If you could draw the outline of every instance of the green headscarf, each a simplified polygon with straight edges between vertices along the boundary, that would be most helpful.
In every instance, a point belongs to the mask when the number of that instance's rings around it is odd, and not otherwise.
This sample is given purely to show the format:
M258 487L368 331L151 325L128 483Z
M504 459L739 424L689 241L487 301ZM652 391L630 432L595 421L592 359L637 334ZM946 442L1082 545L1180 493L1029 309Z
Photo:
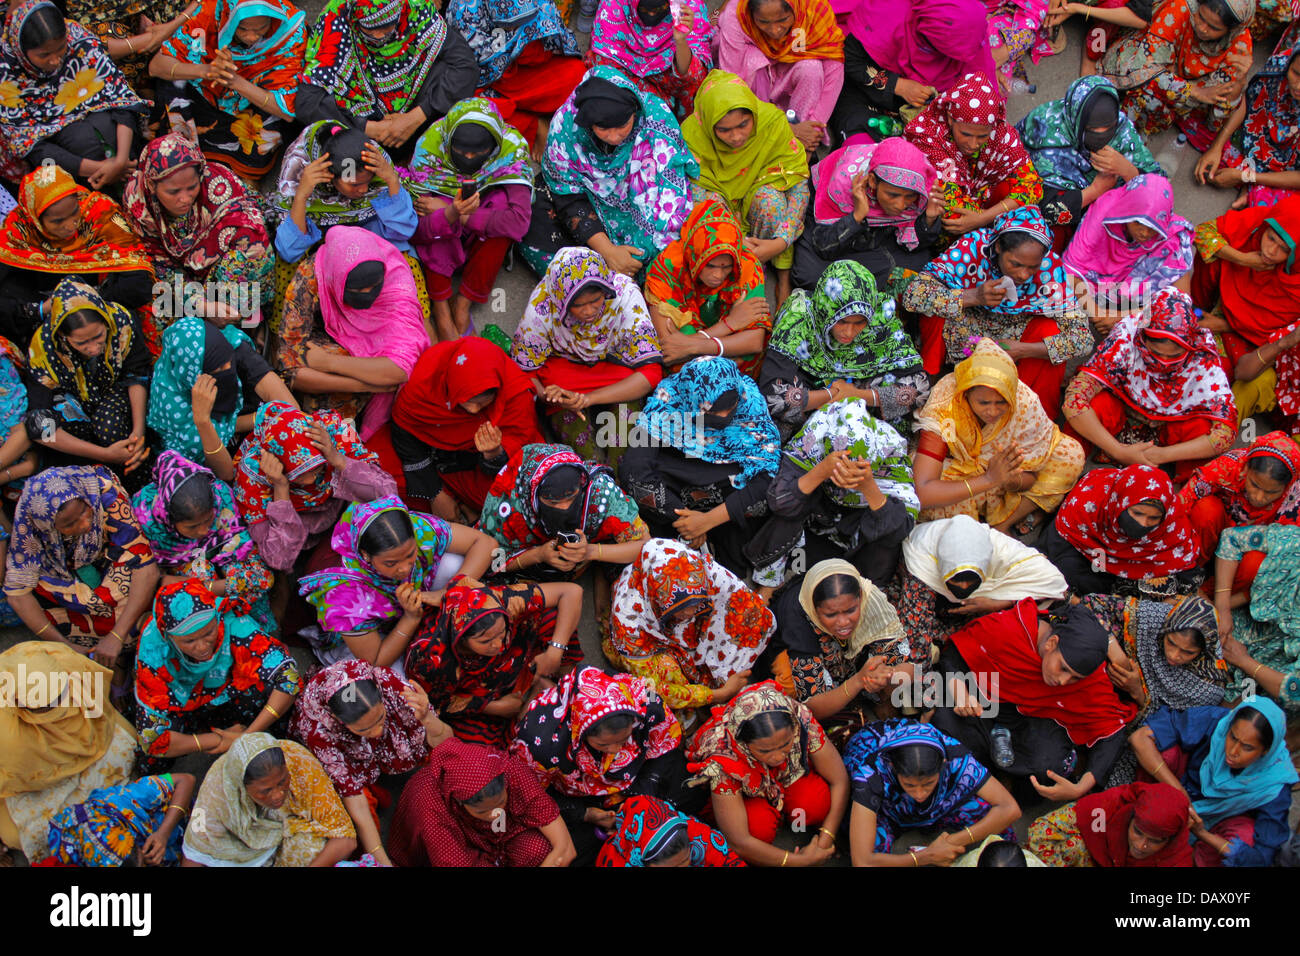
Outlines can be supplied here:
M531 192L533 180L529 163L529 147L521 134L506 124L492 101L486 98L478 97L460 101L451 108L445 117L431 125L419 141L404 179L406 188L415 195L431 194L449 197L458 195L462 185L473 181L480 192L491 187L513 184L529 186ZM452 137L461 125L476 125L485 128L497 143L495 151L474 174L462 173L453 162L450 151Z

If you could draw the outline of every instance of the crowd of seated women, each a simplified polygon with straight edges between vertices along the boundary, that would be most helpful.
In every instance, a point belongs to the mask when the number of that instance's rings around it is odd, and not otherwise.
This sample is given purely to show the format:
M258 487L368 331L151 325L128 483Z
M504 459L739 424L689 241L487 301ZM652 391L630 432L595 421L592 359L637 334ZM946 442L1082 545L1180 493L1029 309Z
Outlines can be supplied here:
M0 866L369 866L1273 866L1289 844L1300 667L1300 38L1286 5L1252 0L904 0L598 1L330 0L314 21L287 0L109 3L16 0L0 32L0 621L25 630L1 652ZM1064 21L1080 14L1107 34L1060 100L1037 99L1012 126L1007 99L1033 96L1025 66L1065 50ZM1183 218L1148 138L1169 127L1200 152L1195 188L1236 190L1222 215L1196 226ZM473 323L513 253L538 279L506 331ZM1252 73L1253 43L1278 44Z

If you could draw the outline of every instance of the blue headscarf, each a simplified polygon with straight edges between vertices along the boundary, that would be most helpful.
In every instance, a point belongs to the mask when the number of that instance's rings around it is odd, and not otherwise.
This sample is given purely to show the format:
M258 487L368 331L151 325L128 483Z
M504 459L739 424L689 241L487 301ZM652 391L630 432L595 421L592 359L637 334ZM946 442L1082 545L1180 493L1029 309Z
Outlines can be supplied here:
M753 380L741 373L734 361L721 357L698 357L686 363L676 374L664 379L647 401L638 422L650 436L660 443L680 450L684 455L711 463L740 465L741 471L730 478L734 487L742 488L758 475L776 473L780 457L780 438L765 401ZM709 428L700 416L703 409L728 390L738 392L738 399L729 423L722 429Z
M1216 726L1210 738L1210 750L1200 768L1201 797L1192 803L1207 829L1229 817L1257 809L1274 799L1282 786L1295 783L1299 778L1292 762L1285 742L1286 720L1283 711L1271 699L1255 697L1243 701L1226 713ZM1269 749L1254 762L1239 772L1231 770L1224 759L1227 732L1241 710L1251 706L1265 717L1273 731L1273 741Z
M580 58L581 53L572 34L560 14L554 0L462 0L446 8L446 18L461 34L474 52L479 64L478 88L486 88L499 79L529 44L541 39L546 50L560 56Z

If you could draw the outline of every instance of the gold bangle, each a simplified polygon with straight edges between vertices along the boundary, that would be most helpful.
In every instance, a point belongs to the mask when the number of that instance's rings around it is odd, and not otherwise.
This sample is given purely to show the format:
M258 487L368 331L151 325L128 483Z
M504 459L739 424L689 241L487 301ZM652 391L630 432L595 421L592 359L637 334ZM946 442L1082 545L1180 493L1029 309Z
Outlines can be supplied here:
M1215 593L1230 592L1234 589L1230 586L1226 587L1220 588L1215 588Z
M1262 352L1262 346L1259 348L1257 348L1256 353L1259 360L1262 364L1267 365L1268 361L1263 357Z
M597 560L603 562L603 544L597 543Z
M854 696L849 688L849 682L845 681L841 688L845 691L847 701L852 702Z
M166 810L175 809L181 812L183 816L188 817L188 811L183 807L179 805L171 804L166 807Z
M115 637L124 644L125 642L124 638L117 634L116 629L112 629L107 636L111 636Z
M268 702L263 709L269 712L277 719L281 719L281 714L274 709Z
M909 849L909 855L912 857L915 867L919 867L919 860L915 852Z
M974 492L969 480L964 478L962 480L966 486L968 493L969 498L975 498L975 492Z
M787 850L780 865L781 867L785 866L789 856L789 851Z
M264 109L269 111L271 109L271 105L273 98L271 93L264 91L265 98L264 101Z
M1257 666L1252 674L1251 679L1253 680L1256 678L1259 671L1264 666L1262 662L1257 664Z
M211 450L203 449L205 456L216 454L225 449L226 445L220 445L220 443L217 447Z
M198 753L204 753L200 740L197 734L191 734L196 743L196 747L198 748Z
M34 636L39 637L44 631L48 629L52 626L52 622L47 621L45 625L40 629L35 632Z
M369 850L367 852L372 855L378 850L382 850L383 846L382 842L379 844L377 844Z
M834 841L836 836L833 832L824 827L819 827L819 832L824 833L830 837Z
M176 77L175 78L177 63L178 62L174 60L171 66L171 71L169 77L169 81L174 81Z
M132 38L128 36L126 39L129 51L133 54L135 53L134 46L133 48Z
M972 844L978 841L974 837L970 827L966 825L965 829L968 835L969 841Z

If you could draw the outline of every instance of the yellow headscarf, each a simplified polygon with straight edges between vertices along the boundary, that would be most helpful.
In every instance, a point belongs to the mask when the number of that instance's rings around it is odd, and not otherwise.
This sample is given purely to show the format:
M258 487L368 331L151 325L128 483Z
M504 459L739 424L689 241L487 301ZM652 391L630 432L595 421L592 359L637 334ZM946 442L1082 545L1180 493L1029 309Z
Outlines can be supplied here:
M33 640L19 644L0 655L0 800L21 793L40 791L61 780L78 775L106 754L117 727L130 728L108 701L113 672L58 641ZM57 700L66 688L68 705L38 711L50 700ZM93 681L93 699L80 696L79 683L88 680ZM25 696L44 682L37 703ZM103 709L97 717L87 713L92 703ZM18 706L25 699L30 706Z
M823 633L812 596L820 582L834 575L847 575L858 581L861 593L860 615L856 629L847 642L844 655L850 662L868 645L896 643L905 639L905 633L893 608L882 591L869 580L862 577L855 566L843 559L828 559L815 564L805 575L799 593L799 602L815 631ZM878 653L884 647L872 649Z
M794 136L785 114L773 104L761 101L738 75L715 69L706 76L695 96L693 114L682 123L682 134L700 166L699 187L723 197L734 215L745 222L754 190L766 184L785 192L810 176L806 151ZM754 129L748 140L737 150L727 146L714 133L714 127L729 111L743 108L754 116Z
M81 401L96 400L117 381L132 345L135 330L129 310L119 304L107 302L91 285L65 278L55 288L51 297L51 316L32 336L29 353L31 371L40 383L53 391L74 392ZM73 350L59 333L67 317L84 309L98 315L107 327L106 347L101 361L92 365Z

